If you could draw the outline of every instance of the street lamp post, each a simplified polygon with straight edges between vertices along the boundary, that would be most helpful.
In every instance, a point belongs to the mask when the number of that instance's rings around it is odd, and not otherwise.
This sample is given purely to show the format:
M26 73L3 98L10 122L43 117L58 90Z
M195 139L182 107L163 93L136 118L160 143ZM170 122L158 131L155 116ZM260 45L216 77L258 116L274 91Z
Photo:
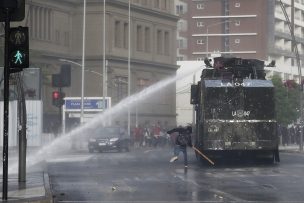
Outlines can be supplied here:
M82 62L81 85L81 112L80 121L82 125L84 121L83 115L84 117L84 80L85 62L85 43L86 25L86 0L84 0L83 17L83 35L82 58Z
M131 75L130 66L131 50L131 41L130 43L131 38L130 33L131 35L131 7L130 3L131 4L130 0L128 0L128 25L129 23L128 30L128 97L130 96L131 82ZM128 134L129 138L131 134L130 131L130 107L128 107Z
M106 24L105 15L106 17L105 12L105 7L106 3L105 0L103 2L103 110L107 109L106 108L106 102L105 97L107 96L106 79L107 75L106 72L107 62L105 58L106 58L105 56L106 52L105 47L105 37L106 39L105 32L105 22Z
M224 21L215 23L207 25L206 28L206 55L208 58L209 54L209 27L211 27L222 24L227 23L233 22L228 20L226 20Z

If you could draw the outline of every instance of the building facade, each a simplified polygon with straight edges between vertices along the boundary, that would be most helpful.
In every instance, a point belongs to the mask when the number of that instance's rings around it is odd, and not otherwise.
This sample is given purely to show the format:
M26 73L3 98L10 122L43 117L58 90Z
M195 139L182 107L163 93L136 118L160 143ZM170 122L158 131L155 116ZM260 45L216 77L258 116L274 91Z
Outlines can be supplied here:
M130 49L131 84L130 89L131 95L155 83L175 74L177 68L176 63L176 25L178 18L174 13L174 3L170 0L131 0L131 26L128 20L128 10L129 6L127 0L106 0L105 25L103 25L103 1L97 0L87 0L86 9L85 67L84 92L84 97L104 97L103 88L103 27L105 26L105 43L107 66L106 96L112 97L112 106L128 96L128 54ZM52 105L52 91L57 90L52 85L52 74L59 73L61 64L71 64L71 85L62 89L67 97L81 97L81 76L82 50L83 24L83 0L55 0L49 1L33 0L26 3L26 17L22 23L12 23L12 26L21 24L29 27L30 43L30 67L39 67L42 72L42 95L44 114L44 120L46 124L58 120L58 109ZM163 125L168 125L172 126L176 124L175 99L175 85L171 84L156 95L152 95L144 101L131 108L131 125L135 125L136 120L139 124L154 124L158 122ZM128 115L122 115L112 121L118 124L125 125ZM129 25L130 29L130 48L128 42L128 35Z
M298 80L299 73L293 48L291 33L294 32L296 39L296 44L300 54L300 58L303 59L304 15L304 1L298 0L282 0L284 7L291 22L291 31L289 29L288 23L281 7L280 0L257 0L253 1L249 0L193 0L189 1L179 0L175 1L176 12L181 18L178 23L178 40L177 44L179 48L177 52L177 56L178 60L200 60L215 53L223 55L233 56L245 58L255 58L267 61L276 60L276 69L269 68L269 75L278 74L285 80L292 79Z

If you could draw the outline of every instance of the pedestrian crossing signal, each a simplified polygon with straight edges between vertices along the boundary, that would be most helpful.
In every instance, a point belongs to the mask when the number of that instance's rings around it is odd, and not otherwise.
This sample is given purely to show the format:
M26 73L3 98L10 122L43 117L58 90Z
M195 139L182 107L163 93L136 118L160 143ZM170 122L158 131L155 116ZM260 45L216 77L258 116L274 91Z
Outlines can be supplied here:
M19 27L10 28L9 37L9 64L11 72L17 72L22 71L23 68L28 68L29 66L29 44L28 31L28 27L23 27L19 26Z

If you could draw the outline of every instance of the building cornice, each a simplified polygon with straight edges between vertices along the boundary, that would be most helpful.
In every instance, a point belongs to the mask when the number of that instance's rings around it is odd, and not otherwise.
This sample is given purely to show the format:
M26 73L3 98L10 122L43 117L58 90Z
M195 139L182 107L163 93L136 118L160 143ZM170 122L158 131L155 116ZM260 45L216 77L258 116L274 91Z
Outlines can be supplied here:
M52 60L58 60L58 63L60 63L59 59L65 59L74 61L78 62L81 61L81 56L72 56L68 54L57 53L49 52L43 51L45 52L37 51L30 52L34 54L39 54L41 57L46 58ZM145 65L145 66L149 65L149 66L166 68L168 70L174 70L174 71L180 67L174 64L160 63L154 61L150 61L135 59L131 58L131 64ZM126 64L128 60L128 58L126 57L120 57L111 55L107 55L105 60L108 60ZM86 56L85 59L86 62L94 61L98 60L102 61L102 56Z
M131 4L131 12L133 11L147 15L153 16L155 17L166 18L169 20L175 21L177 22L180 18L179 16L167 13L164 11L158 10L160 11L153 9L144 7L133 4ZM120 0L112 0L107 2L107 4L114 6L117 6L126 9L128 9L128 3Z
M170 70L174 70L178 69L179 66L170 64L163 63L159 63L155 61L148 61L137 59L130 58L132 59L130 60L132 64L145 65L147 65L155 67L159 67L166 68ZM105 57L107 60L111 60L124 63L127 63L128 59L128 58L113 56L114 55L109 55Z

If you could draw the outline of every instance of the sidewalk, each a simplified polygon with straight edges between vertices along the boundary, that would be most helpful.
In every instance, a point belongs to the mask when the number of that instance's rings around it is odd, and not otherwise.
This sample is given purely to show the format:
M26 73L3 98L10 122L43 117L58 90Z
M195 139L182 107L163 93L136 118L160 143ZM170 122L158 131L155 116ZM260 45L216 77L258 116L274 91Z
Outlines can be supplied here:
M295 144L291 145L285 145L287 146L280 145L279 147L279 151L284 152L299 153L304 153L303 151L301 152L299 148L299 145L294 145Z
M34 203L49 203L53 202L53 199L50 188L49 178L47 173L40 172L36 172L34 173L28 173L26 177L26 182L24 183L19 183L18 180L18 175L16 174L10 175L9 173L8 180L8 193L7 197L8 197L7 201L3 201L2 198L2 191L3 186L2 182L3 180L1 174L0 187L1 191L0 193L1 197L0 202L20 202L25 203L23 202Z

